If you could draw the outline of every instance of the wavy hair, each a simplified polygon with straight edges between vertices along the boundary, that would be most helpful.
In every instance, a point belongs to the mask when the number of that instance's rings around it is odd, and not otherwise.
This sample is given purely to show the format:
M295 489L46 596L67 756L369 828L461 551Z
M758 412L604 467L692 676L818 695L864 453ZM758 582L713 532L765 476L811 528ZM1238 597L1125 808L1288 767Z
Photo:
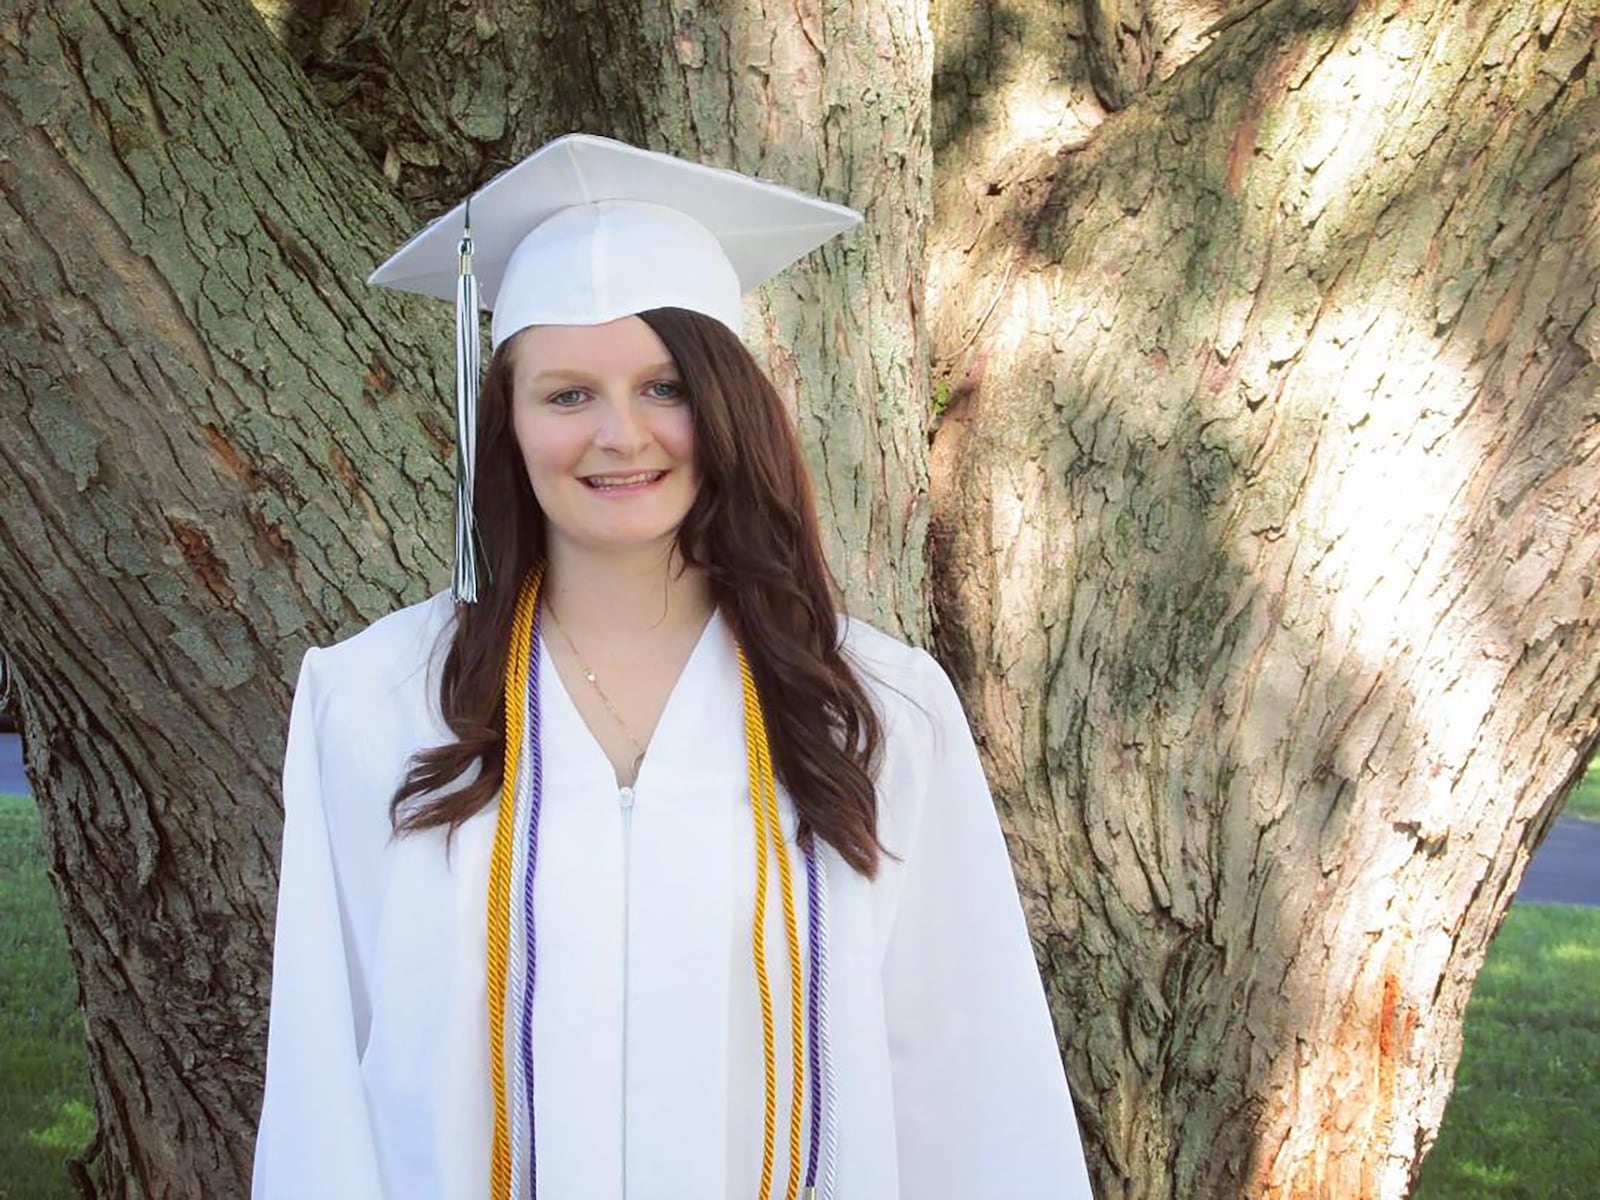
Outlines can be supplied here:
M662 340L677 365L691 407L699 491L675 537L682 563L705 571L713 598L745 652L765 713L775 774L796 804L802 840L820 836L863 876L875 875L879 855L873 775L882 742L882 727L863 686L842 655L837 588L823 556L814 499L795 431L778 393L741 341L718 321L686 310L665 307L638 314ZM492 579L476 605L457 605L454 633L440 682L442 715L457 741L415 753L391 804L391 821L398 832L457 826L495 800L502 782L505 727L503 681L517 592L527 573L543 565L547 551L544 519L533 493L512 427L512 373L508 341L495 352L486 375L480 406L475 507Z

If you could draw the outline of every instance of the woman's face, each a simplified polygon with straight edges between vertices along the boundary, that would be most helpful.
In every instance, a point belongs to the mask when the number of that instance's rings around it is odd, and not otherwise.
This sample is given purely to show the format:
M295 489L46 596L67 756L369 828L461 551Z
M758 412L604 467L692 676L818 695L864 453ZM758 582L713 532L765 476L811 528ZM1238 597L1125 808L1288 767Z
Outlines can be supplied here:
M513 428L535 497L544 513L552 551L558 542L589 550L616 551L671 541L697 495L692 414L676 365L664 344L644 320L630 315L600 326L535 326L518 333L512 351Z

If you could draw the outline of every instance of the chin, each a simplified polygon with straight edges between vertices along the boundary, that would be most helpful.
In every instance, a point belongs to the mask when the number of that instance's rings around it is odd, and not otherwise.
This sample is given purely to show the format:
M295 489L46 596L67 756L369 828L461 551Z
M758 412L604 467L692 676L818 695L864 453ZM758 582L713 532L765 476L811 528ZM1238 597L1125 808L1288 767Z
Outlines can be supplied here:
M568 531L563 535L570 541L592 551L604 553L629 554L655 549L664 554L670 551L676 540L678 525L665 527L617 529L594 529L583 531Z

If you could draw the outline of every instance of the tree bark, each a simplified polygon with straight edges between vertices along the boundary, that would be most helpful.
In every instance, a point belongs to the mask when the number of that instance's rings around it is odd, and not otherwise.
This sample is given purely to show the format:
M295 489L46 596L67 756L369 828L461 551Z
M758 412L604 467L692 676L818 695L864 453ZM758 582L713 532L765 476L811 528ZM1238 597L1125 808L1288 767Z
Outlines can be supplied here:
M1595 5L1324 4L1276 2L1241 15L1167 81L1055 154L1017 149L996 189L941 175L940 192L963 199L942 212L931 275L955 280L931 318L948 408L934 448L937 643L959 674L1003 805L1105 1197L1400 1197L1410 1188L1448 1097L1469 986L1533 849L1600 738L1600 368L1600 280L1591 204L1600 176Z
M81 987L102 1133L94 1154L101 1196L245 1195L260 1079L279 817L275 795L290 681L304 645L328 641L444 583L451 451L447 315L424 301L376 293L359 282L444 196L408 211L390 181L407 178L405 154L373 153L364 91L344 97L354 136L334 116L326 71L314 88L285 51L349 47L334 18L393 19L386 12L306 7L274 24L227 0L20 6L0 21L0 241L3 245L0 419L0 645L22 674L29 767ZM580 26L595 42L574 47L570 7L467 14L412 5L404 11L458 50L491 49L517 66L498 75L512 116L552 106L541 122L497 122L493 69L418 77L417 108L481 151L464 159L485 174L569 123L724 162L868 208L869 229L768 289L751 313L755 342L791 393L817 473L828 535L854 608L909 636L924 632L926 349L917 309L927 179L928 31L912 7L746 10L736 22L649 6ZM594 71L584 91L526 66L582 49ZM846 122L844 109L867 92L879 98Z
M20 6L0 23L0 238L6 323L0 342L0 603L3 647L22 674L29 769L81 989L100 1126L98 1173L104 1196L245 1195L263 1046L279 817L274 798L289 690L300 649L420 595L446 571L438 530L448 509L447 426L433 400L442 381L417 368L445 323L360 291L358 270L410 220L244 8L129 4Z

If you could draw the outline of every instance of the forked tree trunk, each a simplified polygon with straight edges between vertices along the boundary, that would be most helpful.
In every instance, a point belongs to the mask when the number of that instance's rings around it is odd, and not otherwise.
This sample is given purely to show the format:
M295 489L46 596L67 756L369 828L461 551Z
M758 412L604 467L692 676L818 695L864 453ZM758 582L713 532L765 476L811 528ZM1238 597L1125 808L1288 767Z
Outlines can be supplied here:
M1594 746L1599 701L1595 193L1594 4L1039 3L938 5L938 180L928 170L930 37L921 5L399 4L245 5L218 0L51 6L25 0L0 19L0 513L0 639L27 681L28 751L89 1020L105 1196L243 1195L259 1079L286 685L299 653L441 583L448 524L447 315L358 282L410 227L549 136L580 127L774 176L866 209L869 225L751 308L758 346L799 405L834 552L855 609L913 637L923 628L925 310L947 419L936 440L938 638L965 685L1003 802L1104 1196L1400 1196L1448 1094L1466 989L1558 791Z
M426 302L377 294L360 281L425 213L410 213L254 11L226 0L86 5L19 4L0 17L0 290L7 316L0 352L0 644L23 676L29 766L83 996L102 1137L96 1154L101 1196L245 1195L259 1092L279 821L276 792L290 681L300 653L442 584L449 524L448 316ZM797 387L831 525L857 604L912 635L922 629L926 360L915 310L926 185L926 31L914 17L880 6L858 22L848 9L764 28L754 14L722 43L708 18L705 69L675 66L690 33L667 45L659 15L629 34L662 67L656 144L724 159L872 208L872 231L773 288L755 312L781 383ZM759 44L775 56L766 80L728 114L726 59ZM870 62L885 96L880 121L843 121L836 98Z
M960 673L1005 810L1106 1197L1401 1197L1409 1188L1448 1098L1470 981L1557 802L1595 748L1600 707L1600 225L1600 99L1596 4L1275 3L1226 28L1171 78L1111 118L1058 100L1055 157L1023 145L1007 160L963 127L939 124L979 173L943 211L931 274L948 281L933 309L935 350L951 403L933 452L938 643Z

